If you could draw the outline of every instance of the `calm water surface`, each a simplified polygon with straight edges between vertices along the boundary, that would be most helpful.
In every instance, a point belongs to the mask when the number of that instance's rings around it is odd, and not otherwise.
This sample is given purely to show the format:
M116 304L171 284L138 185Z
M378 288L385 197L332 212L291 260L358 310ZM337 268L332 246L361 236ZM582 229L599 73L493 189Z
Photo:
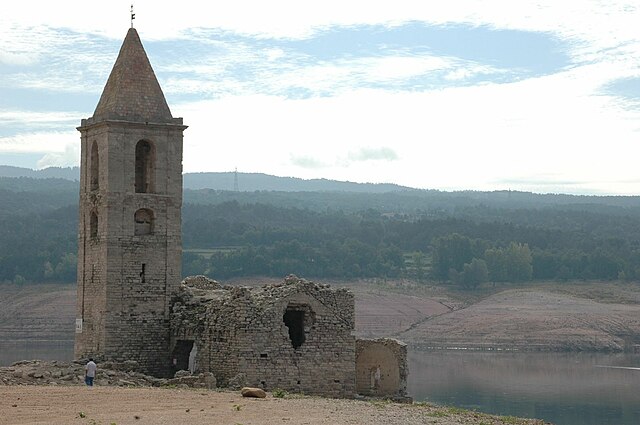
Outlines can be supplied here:
M420 351L409 349L409 391L416 401L427 401L477 410L487 413L544 419L557 425L640 425L640 370L626 369L618 367L640 368L640 355L624 354L465 352L457 351Z

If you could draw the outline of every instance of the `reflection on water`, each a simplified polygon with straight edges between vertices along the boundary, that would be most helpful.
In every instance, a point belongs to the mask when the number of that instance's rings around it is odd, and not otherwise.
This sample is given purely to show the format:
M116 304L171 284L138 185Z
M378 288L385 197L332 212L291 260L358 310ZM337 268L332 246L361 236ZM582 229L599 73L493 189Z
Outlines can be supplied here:
M56 341L29 340L9 341L0 341L0 366L8 366L16 361L37 359L42 360L72 361L73 357L73 341L64 340Z
M640 425L640 370L628 369L640 367L640 356L629 354L559 353L512 353L409 350L409 392L415 399L479 410L488 413L545 419L557 425Z

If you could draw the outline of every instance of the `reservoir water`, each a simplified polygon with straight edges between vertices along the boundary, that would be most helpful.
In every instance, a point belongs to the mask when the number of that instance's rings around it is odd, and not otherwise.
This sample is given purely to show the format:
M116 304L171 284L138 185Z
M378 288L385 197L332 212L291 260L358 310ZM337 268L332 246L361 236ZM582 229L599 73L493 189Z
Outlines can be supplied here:
M640 355L623 354L567 353L518 353L451 351L416 351L409 349L409 391L416 401L425 401L471 409L494 414L544 419L557 425L640 425Z
M420 351L409 349L409 391L416 401L424 401L476 410L487 413L544 419L557 425L640 425L640 355L626 354L564 353L519 353L452 351ZM0 366L6 366L18 360L33 359L71 361L73 355L73 341L30 341L0 341Z

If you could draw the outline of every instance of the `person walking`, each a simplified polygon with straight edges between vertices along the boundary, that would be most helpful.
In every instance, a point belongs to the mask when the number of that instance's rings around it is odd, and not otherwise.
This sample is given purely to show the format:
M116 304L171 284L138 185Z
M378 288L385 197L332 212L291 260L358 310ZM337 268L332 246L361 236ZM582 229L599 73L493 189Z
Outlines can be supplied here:
M94 380L96 374L97 366L95 362L94 362L92 358L89 358L89 360L85 367L85 382L87 386L93 386Z

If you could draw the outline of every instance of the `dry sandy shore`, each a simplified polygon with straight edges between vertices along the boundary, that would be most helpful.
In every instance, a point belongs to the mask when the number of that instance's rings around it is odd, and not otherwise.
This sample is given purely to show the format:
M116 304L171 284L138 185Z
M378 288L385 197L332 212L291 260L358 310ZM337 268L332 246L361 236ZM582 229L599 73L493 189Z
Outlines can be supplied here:
M274 398L269 394L266 399L253 399L243 398L236 392L182 389L93 387L76 386L66 387L39 386L0 386L0 424L37 424L120 425L131 424L142 425L185 424L195 425L204 424L244 425L265 424L362 424L381 425L432 424L449 425L458 424L497 425L506 424L539 425L545 422L508 417L501 418L444 407L436 407L418 404L397 404L380 401L339 400L310 397L298 397Z

